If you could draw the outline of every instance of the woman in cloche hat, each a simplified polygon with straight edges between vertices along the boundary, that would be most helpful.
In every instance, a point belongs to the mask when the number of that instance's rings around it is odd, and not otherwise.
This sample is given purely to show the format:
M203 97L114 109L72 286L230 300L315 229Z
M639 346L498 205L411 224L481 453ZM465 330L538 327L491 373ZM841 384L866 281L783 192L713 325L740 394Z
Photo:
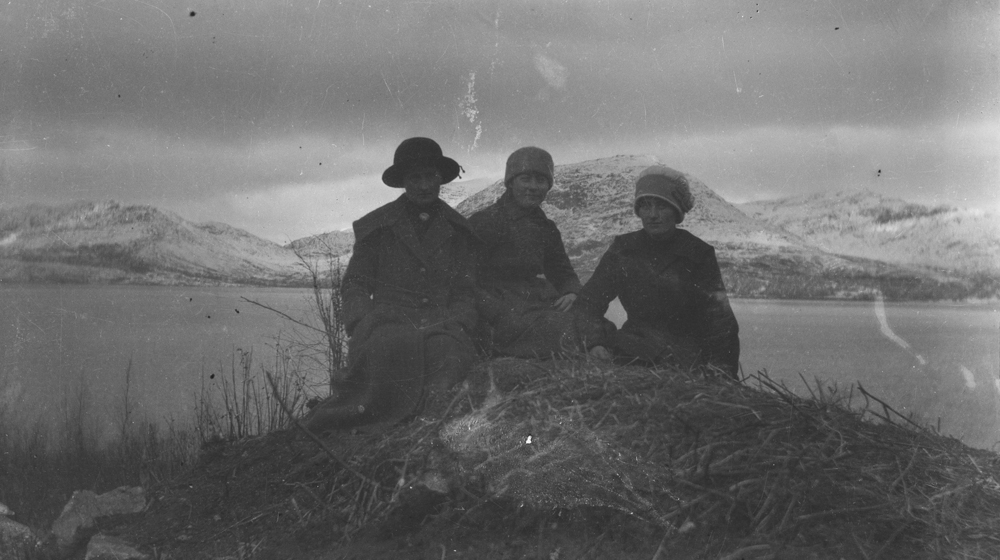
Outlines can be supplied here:
M604 341L591 349L591 354L608 358L612 351L616 356L657 364L667 363L683 368L710 365L737 379L740 344L736 319L730 306L713 247L686 230L677 228L695 204L685 174L661 165L654 165L642 171L636 182L633 209L642 222L642 230L617 236L600 261L593 275L580 293L576 309L596 321L602 320L610 302L617 297L627 314L627 320L617 332L612 329Z
M490 355L549 358L553 356L585 351L581 326L589 325L569 311L579 292L581 285L567 255L559 230L540 207L553 184L554 164L551 155L539 147L524 147L513 152L507 159L504 182L506 191L494 204L472 215L469 220L473 229L482 241L479 257L477 303L481 321L477 336L481 350Z

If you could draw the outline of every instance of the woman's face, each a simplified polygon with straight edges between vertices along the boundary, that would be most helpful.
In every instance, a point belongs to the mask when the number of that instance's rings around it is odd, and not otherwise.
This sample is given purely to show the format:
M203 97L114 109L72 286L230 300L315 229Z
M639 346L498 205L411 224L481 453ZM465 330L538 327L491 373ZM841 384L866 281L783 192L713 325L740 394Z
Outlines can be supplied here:
M676 229L677 221L677 212L669 203L659 198L646 196L639 199L636 204L636 213L641 220L645 231L653 237L663 237L668 236Z
M403 177L402 185L405 190L407 196L412 202L418 206L426 206L431 204L436 201L439 197L442 181L441 173L435 167L429 166L421 166L409 169Z
M517 175L512 179L509 187L512 193L515 203L522 208L537 208L544 200L550 187L547 177L539 173L533 172L528 172Z

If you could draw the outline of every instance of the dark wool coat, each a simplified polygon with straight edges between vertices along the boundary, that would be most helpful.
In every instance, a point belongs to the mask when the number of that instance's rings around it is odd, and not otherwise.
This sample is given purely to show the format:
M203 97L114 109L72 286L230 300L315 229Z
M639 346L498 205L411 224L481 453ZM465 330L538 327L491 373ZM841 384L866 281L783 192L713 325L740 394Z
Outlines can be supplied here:
M580 349L577 319L573 314L554 310L550 306L561 295L578 292L582 286L566 253L559 230L540 208L524 209L516 204L508 190L497 202L469 217L471 226L481 241L477 272L478 281L477 306L482 323L477 334L485 352L523 357L549 357L554 353L561 353Z
M508 190L492 205L472 215L468 221L482 243L479 255L479 283L485 286L494 285L527 284L543 274L559 295L579 292L581 284L566 253L560 233L554 222L547 217L541 208L525 209L518 206Z
M370 213L354 223L355 239L354 251L342 281L342 296L347 334L349 370L346 378L335 388L337 394L313 409L307 419L307 426L318 429L382 422L395 422L420 411L428 399L462 381L476 357L469 334L478 322L474 300L476 239L464 217L443 202L438 203L423 224L418 217L421 210L402 197Z
M655 240L643 230L617 236L600 261L593 275L581 292L576 307L597 322L604 316L611 301L618 296L627 314L627 320L619 331L604 342L618 352L656 362L672 362L683 367L702 364L714 364L734 377L738 376L739 351L738 324L730 306L713 247L687 231L679 229L666 241Z

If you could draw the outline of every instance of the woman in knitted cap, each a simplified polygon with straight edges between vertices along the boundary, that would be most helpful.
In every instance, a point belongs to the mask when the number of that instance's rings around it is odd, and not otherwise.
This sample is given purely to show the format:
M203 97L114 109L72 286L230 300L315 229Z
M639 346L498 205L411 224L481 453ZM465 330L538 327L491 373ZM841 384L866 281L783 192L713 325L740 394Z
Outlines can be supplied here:
M554 162L548 151L535 147L524 147L513 152L507 160L504 183L507 189L497 202L471 216L469 221L481 241L477 272L478 283L477 304L481 322L477 336L484 353L522 357L547 357L583 349L576 324L578 317L568 312L576 298L581 285L567 255L559 231L540 207L553 184Z
M656 364L670 364L684 368L711 364L738 380L739 351L738 324L730 306L713 247L687 231L677 228L694 204L686 176L675 170L657 164L642 171L636 183L634 209L643 226L641 230L617 236L600 261L592 277L580 293L577 310L598 322L602 320L610 302L618 297L627 314L627 320L619 331L609 335L602 344L591 348L591 354L610 358L609 350L618 356Z

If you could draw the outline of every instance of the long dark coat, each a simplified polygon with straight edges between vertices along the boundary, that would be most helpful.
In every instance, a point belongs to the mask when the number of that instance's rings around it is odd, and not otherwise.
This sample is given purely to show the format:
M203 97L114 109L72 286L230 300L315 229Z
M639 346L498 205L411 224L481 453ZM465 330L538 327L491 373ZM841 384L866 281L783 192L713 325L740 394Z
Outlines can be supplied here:
M581 285L567 254L557 227L540 208L526 209L519 207L508 190L496 203L472 215L469 219L471 226L481 241L477 272L478 283L477 304L481 322L477 335L481 347L486 353L522 357L546 357L582 349L577 317L573 314L552 309L552 303L562 295L579 292Z
M379 208L354 223L355 240L354 251L342 281L342 297L347 330L349 371L346 379L335 388L336 394L312 410L307 418L307 426L314 429L395 422L420 411L428 400L464 379L476 356L469 334L478 322L474 300L476 239L464 217L441 201L426 223L420 224L417 216L420 210L412 206L404 196Z
M713 247L685 230L679 229L666 241L658 241L642 230L618 236L602 257L593 275L584 287L576 304L578 309L596 321L602 319L611 301L617 296L627 314L627 322L605 342L619 353L659 363L667 362L684 367L705 364L714 365L737 377L740 347L738 324L730 306Z

